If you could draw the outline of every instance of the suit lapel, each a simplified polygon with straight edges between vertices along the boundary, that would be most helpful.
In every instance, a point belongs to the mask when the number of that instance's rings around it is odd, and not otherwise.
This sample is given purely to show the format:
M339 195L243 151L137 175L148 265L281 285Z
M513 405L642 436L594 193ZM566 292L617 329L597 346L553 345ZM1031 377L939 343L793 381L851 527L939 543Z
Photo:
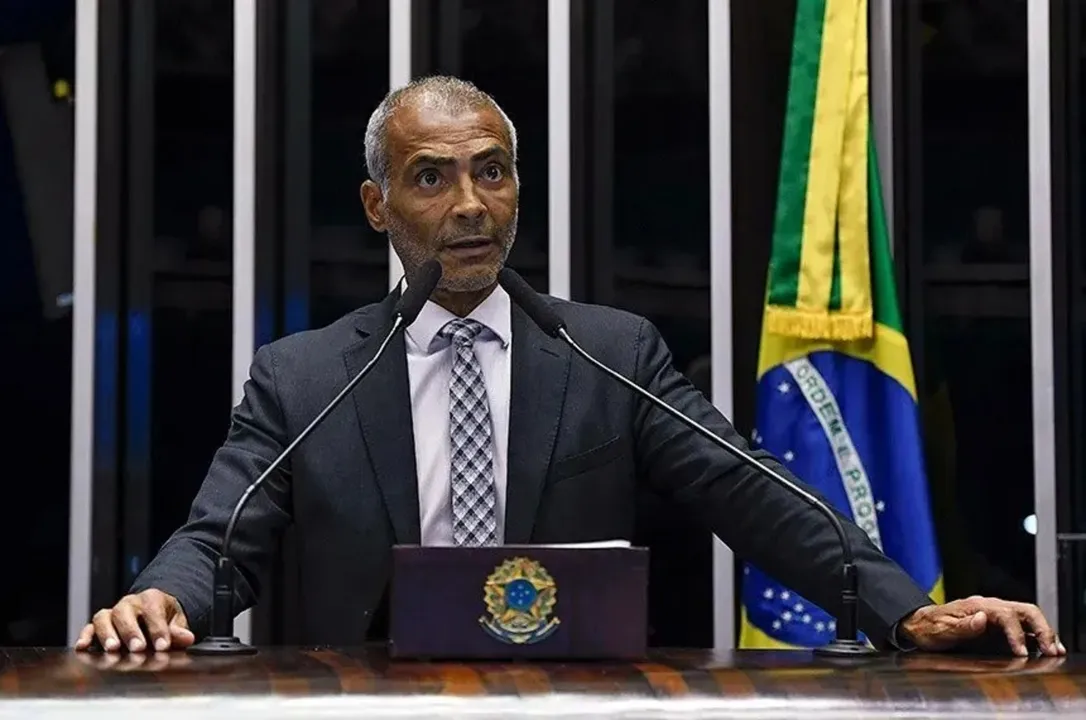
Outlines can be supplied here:
M563 341L548 337L515 305L512 311L513 351L512 356L510 421L508 447L507 493L504 541L508 544L524 544L530 541L542 491L558 431L567 386L569 369L569 348Z
M385 502L397 544L420 544L419 506L410 394L404 334L401 330L391 341L382 358L352 395L366 447L372 462L375 478ZM389 328L393 309L398 293L392 293L369 318L361 321L357 330L365 338L346 351L344 357L348 379L358 373L375 354Z

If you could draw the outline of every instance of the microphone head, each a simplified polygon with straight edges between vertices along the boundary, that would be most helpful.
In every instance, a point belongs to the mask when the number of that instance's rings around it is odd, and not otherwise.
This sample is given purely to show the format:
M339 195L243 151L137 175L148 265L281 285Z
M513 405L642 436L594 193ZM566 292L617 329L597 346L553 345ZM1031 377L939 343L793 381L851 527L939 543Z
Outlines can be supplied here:
M406 290L397 303L394 313L402 317L404 327L411 325L415 320L423 307L436 288L442 275L442 266L436 259L430 259L423 263L410 279Z
M509 267L503 267L498 276L498 282L506 291L514 302L549 336L558 337L559 331L565 328L565 322L545 300L517 273Z

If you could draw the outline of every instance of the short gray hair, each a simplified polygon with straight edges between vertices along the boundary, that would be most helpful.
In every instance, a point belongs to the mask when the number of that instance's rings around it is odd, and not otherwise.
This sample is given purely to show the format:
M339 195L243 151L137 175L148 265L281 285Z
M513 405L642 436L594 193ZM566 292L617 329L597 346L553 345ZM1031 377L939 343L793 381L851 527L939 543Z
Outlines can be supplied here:
M503 120L510 142L515 175L515 166L517 159L517 137L514 125L495 100L472 83L458 78L447 76L431 76L414 80L406 85L389 92L371 115L366 128L364 145L366 166L370 179L381 187L382 191L387 193L388 189L391 161L389 156L387 139L389 118L408 100L422 95L427 102L434 104L450 112L459 112L486 107L493 108Z

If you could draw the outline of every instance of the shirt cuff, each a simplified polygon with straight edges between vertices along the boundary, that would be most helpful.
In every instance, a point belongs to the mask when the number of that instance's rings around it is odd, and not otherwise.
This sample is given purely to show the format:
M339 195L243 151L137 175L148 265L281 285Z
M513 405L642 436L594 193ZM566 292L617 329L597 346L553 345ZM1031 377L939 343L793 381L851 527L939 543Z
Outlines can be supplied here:
M895 650L902 652L909 652L914 651L918 648L902 634L900 628L900 622L896 622L892 627L887 637L888 644Z

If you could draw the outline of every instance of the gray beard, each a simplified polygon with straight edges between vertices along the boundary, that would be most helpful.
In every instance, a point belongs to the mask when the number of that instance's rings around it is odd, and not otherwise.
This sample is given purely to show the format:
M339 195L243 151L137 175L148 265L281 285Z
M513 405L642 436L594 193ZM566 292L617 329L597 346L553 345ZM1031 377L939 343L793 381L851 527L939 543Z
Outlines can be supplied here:
M502 250L501 265L492 273L485 275L475 275L467 277L455 277L443 276L438 286L441 289L456 292L469 292L482 290L494 284L497 280L496 272L505 264L515 241L519 217L519 207L511 221L498 235L498 240ZM396 216L390 213L386 221L386 230L389 241L399 257L409 277L425 262L431 258L430 251L410 236L409 232ZM467 231L464 235L476 234L476 231ZM449 238L442 238L443 243Z

